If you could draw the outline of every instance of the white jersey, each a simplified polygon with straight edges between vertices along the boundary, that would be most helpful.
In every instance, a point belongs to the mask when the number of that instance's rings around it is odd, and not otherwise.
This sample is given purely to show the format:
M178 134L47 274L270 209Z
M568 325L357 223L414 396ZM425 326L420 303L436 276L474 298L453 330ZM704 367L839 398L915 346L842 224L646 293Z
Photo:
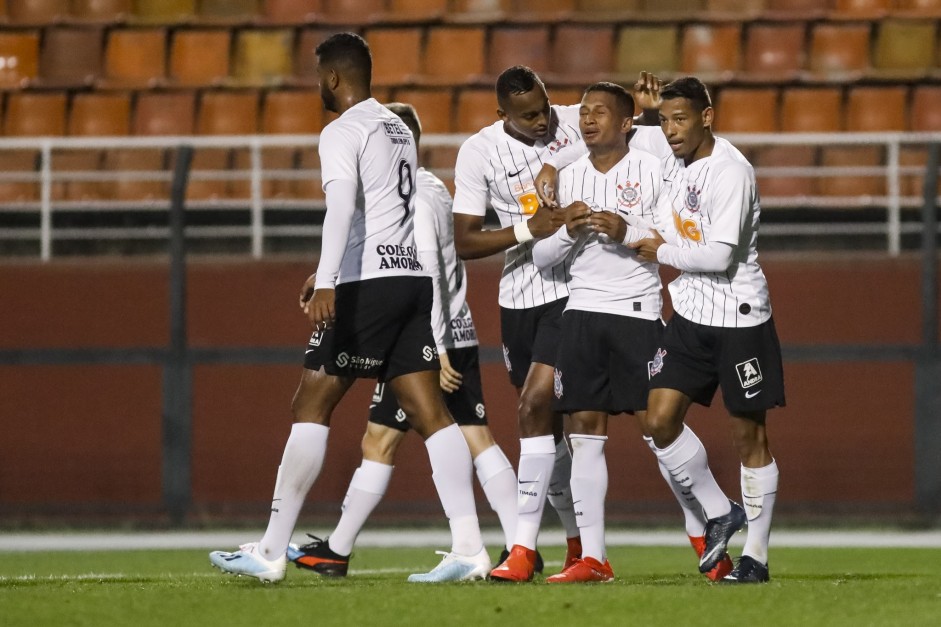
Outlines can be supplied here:
M551 246L551 239L572 242L568 309L572 309L656 319L660 318L662 302L658 263L641 261L634 250L601 234L585 230L573 242L564 226L544 243ZM594 211L610 211L623 217L634 216L651 225L656 225L657 199L661 191L660 159L650 153L632 148L621 161L604 174L596 170L587 154L559 172L558 197L560 206L564 207L576 201L582 201Z
M461 147L456 161L454 212L484 217L488 204L496 213L503 228L528 220L538 207L534 180L548 156L571 150L581 139L578 126L578 106L565 107L553 105L551 109L558 123L552 126L551 137L530 146L505 133L503 121L499 121L473 135ZM511 247L506 252L505 266L500 284L499 305L511 309L531 308L568 296L564 263L541 271L532 263L532 248L535 242L531 241Z
M674 245L684 248L703 246L711 242L720 242L733 246L732 260L728 270L721 272L684 272L669 285L674 310L688 320L702 325L722 327L747 327L760 325L772 316L767 281L757 261L757 239L760 215L760 205L753 167L741 153L725 139L717 137L711 156L697 160L687 167L682 160L671 156L663 160L663 186L659 209L661 222L672 223L675 239Z
M320 137L319 150L324 191L332 182L339 180L354 182L358 187L351 225L336 284L385 276L424 275L417 256L413 233L414 198L417 155L415 143L410 131L398 117L371 97L353 106L324 128ZM332 235L326 232L322 235L325 240ZM338 212L351 209L337 207Z
M446 349L476 346L478 341L470 309L466 302L467 278L463 262L458 258L454 244L452 201L449 191L437 177L421 167L418 171L414 223L416 243L423 266L436 277L432 313L432 327L439 352Z

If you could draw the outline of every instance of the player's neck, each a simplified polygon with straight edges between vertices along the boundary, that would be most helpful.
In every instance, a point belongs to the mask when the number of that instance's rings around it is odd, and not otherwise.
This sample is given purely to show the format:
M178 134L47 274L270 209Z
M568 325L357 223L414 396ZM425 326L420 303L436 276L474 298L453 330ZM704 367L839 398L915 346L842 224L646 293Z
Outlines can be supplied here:
M708 128L704 135L703 141L699 145L692 155L684 160L686 166L690 165L694 162L711 156L715 146L715 137Z
M336 112L341 116L344 112L362 102L371 98L371 90L368 88L356 90L352 89L336 94Z
M629 150L628 145L619 141L617 145L607 146L594 146L589 149L589 159L597 171L602 173L606 173L615 166L628 154Z

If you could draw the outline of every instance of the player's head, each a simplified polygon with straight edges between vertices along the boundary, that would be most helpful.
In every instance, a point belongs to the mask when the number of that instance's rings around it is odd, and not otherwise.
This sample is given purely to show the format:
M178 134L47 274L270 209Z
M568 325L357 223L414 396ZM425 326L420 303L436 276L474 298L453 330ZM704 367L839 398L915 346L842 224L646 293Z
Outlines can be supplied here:
M673 81L661 89L660 123L661 127L676 157L688 160L695 158L697 152L707 139L711 139L711 127L714 116L710 95L705 85L696 77L684 77Z
M384 104L384 106L400 118L412 132L417 147L420 140L421 132L421 125L416 110L411 104L396 102Z
M533 141L545 138L549 133L551 125L551 112L549 100L544 84L533 70L524 66L514 66L504 71L497 79L496 90L498 105L498 114L503 121L508 133Z
M317 69L322 99L327 110L338 112L338 102L337 91L344 89L358 92L369 91L371 82L372 60L370 50L366 41L358 35L349 32L334 34L317 46L315 50L318 62Z
M579 110L579 127L586 144L590 147L607 147L626 146L625 137L632 127L635 104L632 95L622 86L609 82L599 82L591 85L584 91Z

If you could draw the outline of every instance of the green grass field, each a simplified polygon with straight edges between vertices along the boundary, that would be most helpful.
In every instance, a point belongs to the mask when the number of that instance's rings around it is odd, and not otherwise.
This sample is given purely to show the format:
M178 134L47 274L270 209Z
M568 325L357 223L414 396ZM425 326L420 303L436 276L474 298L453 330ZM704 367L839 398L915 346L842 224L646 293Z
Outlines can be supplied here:
M941 549L819 549L773 548L772 581L764 586L731 587L709 583L696 572L694 554L686 547L613 547L609 556L618 579L613 583L578 586L549 586L540 579L530 584L475 583L431 585L405 583L406 574L430 569L439 559L430 549L363 548L356 553L349 578L333 581L289 566L287 578L279 584L263 585L254 580L223 575L209 566L205 550L18 553L0 553L0 625L5 627L75 625L206 626L367 625L539 625L553 627L564 624L601 625L829 625L941 625ZM549 573L558 571L563 548L549 546L544 552Z

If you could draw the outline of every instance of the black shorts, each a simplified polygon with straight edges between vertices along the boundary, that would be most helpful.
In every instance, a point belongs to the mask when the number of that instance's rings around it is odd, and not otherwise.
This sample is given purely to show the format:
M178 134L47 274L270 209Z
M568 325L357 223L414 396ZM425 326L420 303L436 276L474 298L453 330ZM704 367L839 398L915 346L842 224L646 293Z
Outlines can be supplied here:
M523 387L532 362L555 366L558 347L558 337L560 332L562 315L567 301L567 297L543 305L522 309L501 308L501 330L504 357L511 383L517 387Z
M487 420L483 400L479 359L479 351L477 346L448 350L448 356L452 367L463 375L462 386L452 393L444 393L446 404L456 423L460 426L487 426ZM407 431L410 427L405 414L400 408L389 386L385 383L377 383L369 410L369 422L400 430Z
M732 413L761 411L785 405L782 357L773 319L754 327L730 328L699 325L675 314L666 327L661 345L657 350L651 369L650 387L675 389L684 393L697 403L709 406L717 388L721 386L725 407Z
M305 355L304 368L318 371L322 366L329 375L362 378L375 378L385 381L408 373L440 369L436 347L431 328L432 283L429 277L396 276L345 283L337 286L335 294L335 324L329 329L313 333Z
M563 315L558 357L554 375L555 410L567 413L578 411L602 411L611 414L646 410L647 405L650 357L660 344L663 328L663 322L628 316L568 309Z

